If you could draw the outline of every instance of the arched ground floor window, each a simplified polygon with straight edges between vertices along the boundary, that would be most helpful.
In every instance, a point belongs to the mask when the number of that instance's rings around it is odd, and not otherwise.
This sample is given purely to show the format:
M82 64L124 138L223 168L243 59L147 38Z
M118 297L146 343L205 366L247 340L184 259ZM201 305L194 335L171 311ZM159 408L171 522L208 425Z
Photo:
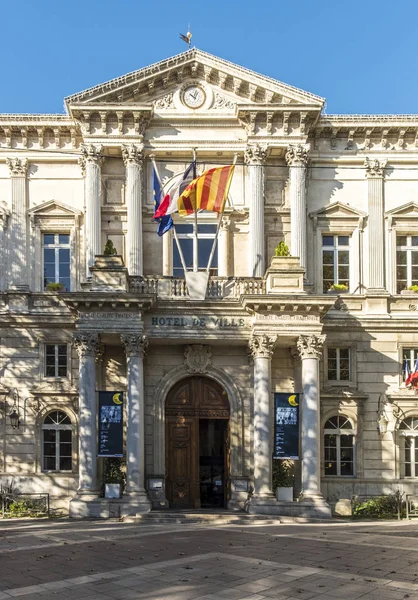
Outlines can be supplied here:
M46 415L42 424L42 467L43 471L72 471L72 425L70 417L64 412L59 410L54 410Z
M352 423L347 417L340 415L329 417L324 426L324 468L325 476L354 476L355 431Z

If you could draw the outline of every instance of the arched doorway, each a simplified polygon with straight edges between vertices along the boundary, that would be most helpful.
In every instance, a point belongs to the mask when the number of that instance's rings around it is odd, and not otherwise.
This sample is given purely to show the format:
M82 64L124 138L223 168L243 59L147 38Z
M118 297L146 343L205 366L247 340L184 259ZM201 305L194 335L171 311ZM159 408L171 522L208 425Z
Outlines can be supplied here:
M177 383L170 391L167 397L165 407L166 437L166 495L171 507L180 508L206 508L225 507L229 497L229 420L230 410L226 391L216 382L208 378L196 376L185 379Z

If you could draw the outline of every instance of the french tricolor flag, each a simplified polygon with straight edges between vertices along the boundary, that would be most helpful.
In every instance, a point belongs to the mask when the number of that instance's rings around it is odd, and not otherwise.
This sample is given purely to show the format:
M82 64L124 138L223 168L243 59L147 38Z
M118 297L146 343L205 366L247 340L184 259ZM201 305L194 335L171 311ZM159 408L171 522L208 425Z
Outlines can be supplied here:
M196 175L196 163L194 160L189 166L184 173L180 173L174 177L172 179L166 186L165 195L154 215L154 219L170 215L178 211L178 202L179 198L183 192Z
M409 363L408 359L406 362L405 369L405 386L408 387L412 385L412 386L416 387L418 384L418 357L415 363L414 371L411 373L409 370Z

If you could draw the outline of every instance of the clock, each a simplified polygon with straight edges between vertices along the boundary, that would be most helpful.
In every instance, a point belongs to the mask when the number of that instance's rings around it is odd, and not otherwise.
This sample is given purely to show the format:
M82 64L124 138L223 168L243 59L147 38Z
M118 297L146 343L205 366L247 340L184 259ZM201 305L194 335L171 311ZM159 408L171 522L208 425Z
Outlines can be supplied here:
M197 109L201 107L205 103L206 99L206 94L203 88L197 85L191 85L183 91L182 100L185 105L189 108L193 109Z

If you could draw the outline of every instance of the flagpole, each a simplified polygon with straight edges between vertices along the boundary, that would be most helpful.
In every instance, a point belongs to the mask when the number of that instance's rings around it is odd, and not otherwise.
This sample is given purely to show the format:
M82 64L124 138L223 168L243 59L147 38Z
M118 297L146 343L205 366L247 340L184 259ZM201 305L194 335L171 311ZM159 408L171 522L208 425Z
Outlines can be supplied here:
M182 250L179 241L176 230L174 220L173 223L173 232L174 238L176 242L180 258L185 275L187 270ZM158 169L156 163L155 159L155 155L150 155L151 161L159 182L161 190L163 191L163 187Z
M210 255L208 261L208 263L206 271L209 273L213 258L215 251L218 238L220 229L220 224L221 226L223 212L219 214L219 216L217 228ZM238 153L235 153L233 163L234 167L236 165L238 156ZM227 194L228 195L229 193L229 189L228 187Z
M195 249L193 265L193 271L197 273L199 264L198 259L199 259L198 252L198 225L197 212L197 208L195 205L194 218L194 243ZM196 148L192 148L193 156L193 161L196 165ZM197 178L196 177L196 168L194 168L193 179Z

